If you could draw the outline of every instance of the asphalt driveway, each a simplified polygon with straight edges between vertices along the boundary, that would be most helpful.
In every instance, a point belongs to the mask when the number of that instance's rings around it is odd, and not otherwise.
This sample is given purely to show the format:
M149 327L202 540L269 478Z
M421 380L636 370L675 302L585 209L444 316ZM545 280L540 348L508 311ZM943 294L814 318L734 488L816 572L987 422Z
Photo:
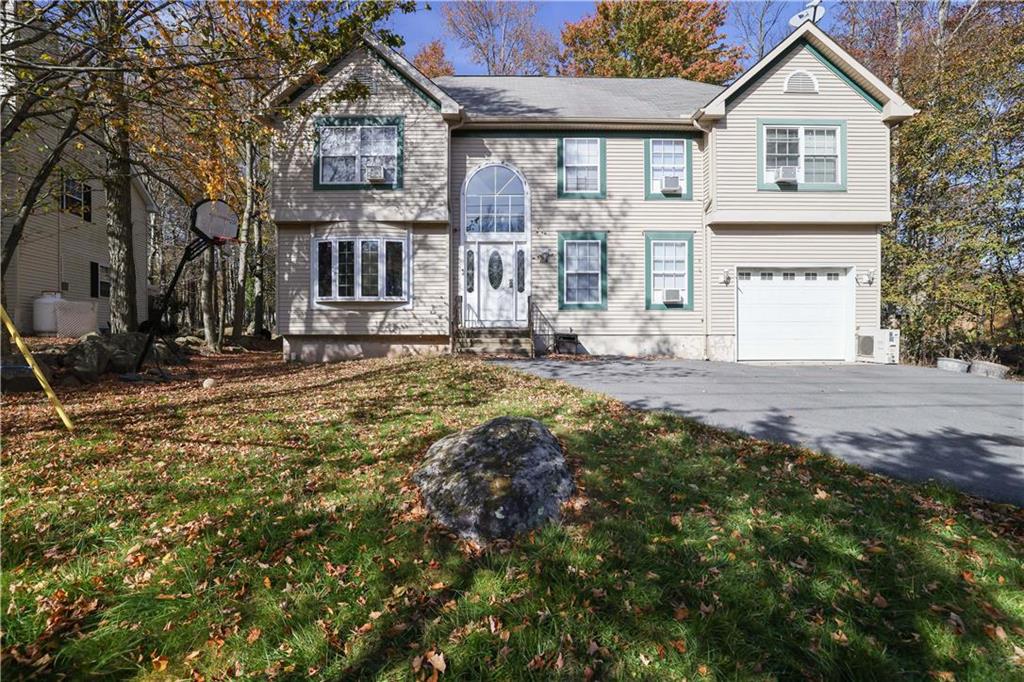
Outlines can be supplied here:
M671 411L718 426L739 430L762 438L795 443L832 454L873 471L912 480L941 479L965 491L994 500L1024 505L1024 384L913 366L852 365L770 366L675 360L600 359L574 362L539 359L501 362L517 369L605 393L637 408Z

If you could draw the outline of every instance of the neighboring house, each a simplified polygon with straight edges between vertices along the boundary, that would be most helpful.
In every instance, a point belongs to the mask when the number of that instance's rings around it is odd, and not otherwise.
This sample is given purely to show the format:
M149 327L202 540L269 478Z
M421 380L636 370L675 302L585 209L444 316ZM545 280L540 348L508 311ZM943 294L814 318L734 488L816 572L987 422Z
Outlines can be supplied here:
M374 39L323 69L321 84L296 83L277 104L315 103L356 77L372 92L362 101L325 104L320 113L283 119L273 154L272 209L278 228L278 323L287 359L314 361L405 352L439 351L461 345L470 330L493 329L495 338L524 334L537 344L549 345L552 332L577 334L581 347L594 354L662 355L723 360L855 360L855 335L880 327L880 227L890 221L890 127L917 112L814 25L807 22L728 88L677 79L502 77L444 77L432 81Z
M102 183L98 178L102 162L92 144L68 145L63 163L58 166L28 220L3 283L6 305L18 329L24 334L34 334L33 302L46 292L59 292L65 301L94 302L96 313L95 329L109 329L109 252L106 231L106 205ZM18 209L26 185L59 133L52 127L37 127L10 142L2 162L3 192L2 238L6 241L10 223ZM139 322L148 319L147 258L149 243L149 214L157 208L142 182L132 179L133 248L136 271L136 295ZM77 330L82 330L80 320L71 325Z

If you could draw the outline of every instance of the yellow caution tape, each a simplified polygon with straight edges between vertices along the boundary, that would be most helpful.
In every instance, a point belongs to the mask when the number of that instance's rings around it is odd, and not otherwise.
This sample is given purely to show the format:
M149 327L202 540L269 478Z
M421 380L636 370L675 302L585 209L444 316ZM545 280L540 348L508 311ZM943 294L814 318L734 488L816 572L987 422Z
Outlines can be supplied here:
M3 306L0 306L0 315L3 323L7 328L18 348L33 371L35 376L46 393L51 403L69 432L73 432L73 426L63 407L31 353L29 349L18 332Z

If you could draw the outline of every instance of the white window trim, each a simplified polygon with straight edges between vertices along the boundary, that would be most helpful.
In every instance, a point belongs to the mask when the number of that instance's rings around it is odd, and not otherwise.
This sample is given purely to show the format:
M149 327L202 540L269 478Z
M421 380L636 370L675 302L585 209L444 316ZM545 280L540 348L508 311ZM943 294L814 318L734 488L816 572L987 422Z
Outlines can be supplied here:
M563 281L564 303L569 304L581 304L586 305L601 304L603 285L601 273L602 245L602 241L597 239L590 239L580 240L565 240L563 243L564 263L563 272ZM570 245L579 244L592 244L590 243L598 244L598 262L596 271L586 270L569 270L568 253ZM569 274L597 274L598 278L597 293L597 300L569 300L568 297L569 292L568 281Z
M814 182L809 184L818 185L830 185L841 186L843 182L842 173L843 168L842 149L842 131L841 126L834 125L764 124L762 128L762 153L763 183L770 184L774 182L773 169L768 169L768 143L767 134L770 129L798 129L799 156L798 167L798 184L806 184L805 177L805 130L829 130L834 131L836 144L836 179L832 182Z
M310 287L313 303L360 302L391 302L406 303L411 302L411 240L408 233L403 236L371 235L341 235L329 237L320 237L311 239ZM403 295L399 297L385 295L386 287L386 242L398 242L402 244L403 252L403 270L402 275ZM362 253L361 242L376 241L378 245L378 296L362 296ZM354 296L338 296L338 253L337 242L353 241L354 259ZM319 295L319 247L321 243L332 243L331 276L331 296L323 297Z
M795 69L786 76L783 86L783 94L812 94L800 91L792 91L789 89L791 79L798 74L802 74L808 76L812 81L814 88L813 93L815 94L819 93L819 85L818 80L813 73L804 69Z
M660 179L654 177L654 142L664 142L681 143L683 150L683 161L682 166L679 170L679 178L681 191L685 191L687 181L686 172L688 164L687 156L689 145L687 145L685 139L675 138L651 138L650 143L650 155L648 171L650 182L649 193L658 193L662 191ZM673 170L674 168L664 166L660 167Z
M600 156L600 152L601 138L595 137L567 137L562 139L563 149L563 194L590 194L600 192L602 184L602 172ZM586 164L572 164L568 163L567 143L571 141L579 142L583 141L596 143L597 147L598 158L596 163L592 165ZM569 189L568 185L569 171L570 166L572 168L589 168L593 167L597 169L596 180L596 187L580 189L579 188Z
M683 295L680 305L689 305L690 301L689 280L689 273L687 269L690 257L688 240L668 240L661 239L650 241L651 248L650 259L650 287L652 304L664 305L663 295L664 289L657 289L654 285L654 274L671 275L675 277L682 275L684 285L680 289ZM659 272L655 270L654 247L659 244L683 245L684 249L683 264L683 271L665 270ZM663 300L657 300L657 295L660 290Z
M73 199L79 202L79 207L84 206L85 202L85 192L86 182L70 177L64 177L62 185L62 198L64 201L62 207L63 210L70 210L66 202L68 198ZM70 192L68 187L74 185L78 187L78 193Z
M344 126L317 126L318 143L324 131L331 130L356 129L358 138L361 142L361 129L365 128L382 129L391 128L396 132L391 156L395 156L395 166L394 170L397 179L399 162L398 157L398 126L392 125L346 125ZM360 142L357 142L355 168L356 176L354 180L346 182L329 182L324 180L324 173L323 164L325 158L337 158L337 155L326 155L321 152L319 156L319 185L342 185L365 184L369 183L362 178L362 170Z

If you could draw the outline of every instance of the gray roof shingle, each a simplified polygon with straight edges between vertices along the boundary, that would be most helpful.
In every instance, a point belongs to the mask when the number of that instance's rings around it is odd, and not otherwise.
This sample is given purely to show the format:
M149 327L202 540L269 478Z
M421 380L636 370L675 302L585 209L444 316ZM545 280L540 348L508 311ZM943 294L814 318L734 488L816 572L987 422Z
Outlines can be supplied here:
M595 119L627 120L670 119L688 117L722 91L724 87L677 78L659 78L645 79L629 78L509 76L448 76L433 79L447 94L462 105L470 117Z

